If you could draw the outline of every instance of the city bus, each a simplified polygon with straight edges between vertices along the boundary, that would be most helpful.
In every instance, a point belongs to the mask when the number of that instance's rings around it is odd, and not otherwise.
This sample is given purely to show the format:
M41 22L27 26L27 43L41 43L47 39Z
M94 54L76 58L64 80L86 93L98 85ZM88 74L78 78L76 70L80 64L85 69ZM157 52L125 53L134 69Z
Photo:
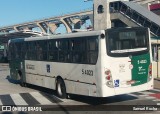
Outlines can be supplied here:
M73 94L96 97L106 97L123 94L135 92L152 89L153 88L152 65L151 49L150 40L150 33L148 28L135 27L133 28L113 28L105 30L93 31L79 32L66 34L46 36L41 37L23 38L11 39L8 44L9 45L10 71L10 75L12 79L16 79L21 81L21 85L30 84L52 89L57 91L57 95L62 98L66 98L69 94Z

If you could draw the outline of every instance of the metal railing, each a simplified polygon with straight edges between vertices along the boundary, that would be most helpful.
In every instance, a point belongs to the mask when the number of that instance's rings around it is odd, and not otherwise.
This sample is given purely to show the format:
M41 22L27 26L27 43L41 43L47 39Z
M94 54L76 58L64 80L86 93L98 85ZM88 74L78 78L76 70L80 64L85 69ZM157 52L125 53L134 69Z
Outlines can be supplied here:
M141 26L150 28L150 30L154 36L160 36L160 25L157 24L151 20L141 14L135 10L131 8L122 2L114 2L110 4L110 12L112 13L116 12L121 13L121 14L129 19L138 25Z

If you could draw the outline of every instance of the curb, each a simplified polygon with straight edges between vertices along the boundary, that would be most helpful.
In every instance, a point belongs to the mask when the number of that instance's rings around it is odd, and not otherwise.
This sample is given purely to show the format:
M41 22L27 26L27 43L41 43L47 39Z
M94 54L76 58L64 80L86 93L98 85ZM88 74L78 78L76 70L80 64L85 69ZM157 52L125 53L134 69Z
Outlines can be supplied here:
M159 81L160 81L160 78L154 78L154 80Z

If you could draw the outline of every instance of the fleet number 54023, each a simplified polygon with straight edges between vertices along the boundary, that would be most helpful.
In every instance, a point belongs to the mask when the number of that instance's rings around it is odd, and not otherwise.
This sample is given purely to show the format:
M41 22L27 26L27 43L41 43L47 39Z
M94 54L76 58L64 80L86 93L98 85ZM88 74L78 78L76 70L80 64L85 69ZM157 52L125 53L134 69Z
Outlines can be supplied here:
M82 69L82 74L85 75L93 76L93 70L88 70Z

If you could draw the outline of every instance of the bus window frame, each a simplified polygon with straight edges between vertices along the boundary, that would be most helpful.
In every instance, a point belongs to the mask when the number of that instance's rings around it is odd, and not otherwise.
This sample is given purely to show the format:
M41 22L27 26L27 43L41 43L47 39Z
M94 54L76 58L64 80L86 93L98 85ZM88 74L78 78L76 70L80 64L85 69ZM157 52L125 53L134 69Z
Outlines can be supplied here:
M97 35L93 35L95 36L88 36L78 37L68 38L54 39L38 40L28 41L16 42L16 40L13 42L10 43L16 44L14 43L19 43L25 47L25 50L19 49L21 50L19 51L21 55L24 54L22 58L20 59L28 60L41 61L56 62L65 63L82 64L88 64L95 65L97 63L99 52L99 36ZM42 49L45 43L45 48L41 51L44 52L45 50L46 59L38 59L37 48L37 44L39 44L42 43L42 47L41 45ZM82 45L84 46L83 49L80 47L79 46L78 50L73 50L72 43L73 40L77 40L81 41ZM97 49L95 50L89 50L87 46L89 45L89 40L93 41L91 40L95 39L96 43L93 45L98 45L94 47ZM83 57L80 58L83 60L78 61L78 60L74 62L73 59L74 53L76 52L80 54L78 55L83 54ZM56 52L58 55L57 59L53 60L49 59L49 55L51 51ZM65 41L67 41L68 45L68 49L64 48L63 50L60 49L60 45L59 43ZM49 42L57 42L56 46L57 48L57 50L55 50L49 49ZM60 55L61 51L66 53L67 51L68 55L66 54L68 57L68 59L60 60ZM93 57L92 59L94 58L94 60L92 60L91 61L91 57ZM91 56L94 55L95 55L95 57ZM16 59L15 57L14 59ZM25 54L24 52L25 51ZM44 53L43 54L44 56Z
M111 32L109 31L114 32L114 30L115 29L115 31L119 31L117 32L121 31L125 31L129 29L127 28L121 28L117 29L116 27L116 30L114 27L113 29L109 29L105 31L106 35L106 39L105 37L106 41L106 43L107 55L111 57L127 57L131 55L135 56L143 54L149 53L150 48L149 39L149 35L148 31L149 33L148 28L142 27L141 28L135 27L136 28L131 28L131 30L136 30L137 31L141 30L146 31L147 43L147 49L142 51L132 52L117 53L111 53L110 48L108 44L109 41L108 36L109 38L108 33Z

